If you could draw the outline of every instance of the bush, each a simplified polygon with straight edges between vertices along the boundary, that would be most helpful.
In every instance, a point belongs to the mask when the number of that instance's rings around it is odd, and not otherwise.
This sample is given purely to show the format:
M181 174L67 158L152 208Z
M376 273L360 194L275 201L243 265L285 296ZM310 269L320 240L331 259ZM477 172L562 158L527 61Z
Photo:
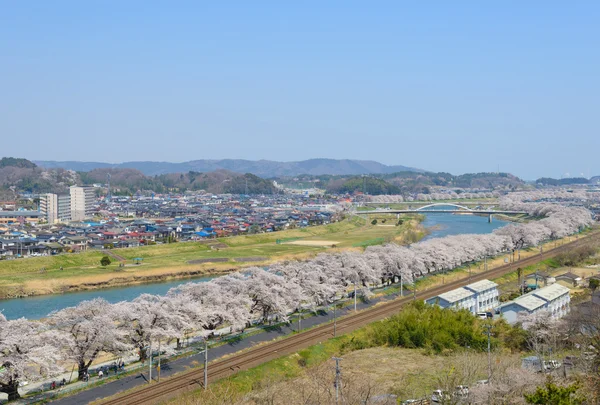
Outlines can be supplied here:
M111 264L111 261L109 257L107 256L103 256L100 262L102 266L107 266Z
M467 311L463 310L458 310L443 309L438 306L431 306L419 301L407 307L400 313L388 319L373 325L370 336L373 345L378 346L386 345L391 346L398 346L408 348L426 348L436 353L440 353L468 347L478 350L485 350L487 346L487 338L482 332L480 321ZM493 338L493 345L497 346L497 341Z

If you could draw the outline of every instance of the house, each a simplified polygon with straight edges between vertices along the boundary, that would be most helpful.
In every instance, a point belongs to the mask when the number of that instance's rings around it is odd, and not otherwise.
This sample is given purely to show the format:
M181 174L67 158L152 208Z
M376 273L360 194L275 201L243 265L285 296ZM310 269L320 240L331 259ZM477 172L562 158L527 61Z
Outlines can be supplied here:
M525 284L528 289L533 289L540 288L541 285L546 286L555 282L557 280L548 273L542 272L537 272L525 276Z
M569 283L575 287L581 284L582 278L576 274L570 272L566 272L568 273L565 273L555 277L557 281L560 280L565 281Z
M532 314L542 310L548 311L553 318L561 318L569 312L570 308L570 289L559 284L553 284L533 291L514 300L501 305L498 310L502 316L511 324L517 322L519 314L523 313L528 314Z
M86 250L88 246L89 239L84 236L66 236L60 239L60 243L72 250Z

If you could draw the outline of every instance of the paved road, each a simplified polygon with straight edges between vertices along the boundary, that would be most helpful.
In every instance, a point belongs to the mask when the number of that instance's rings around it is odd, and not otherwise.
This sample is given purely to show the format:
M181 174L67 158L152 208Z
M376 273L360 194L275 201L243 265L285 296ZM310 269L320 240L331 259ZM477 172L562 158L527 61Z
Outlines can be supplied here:
M115 394L147 383L147 367L144 373L128 376L112 382L86 390L70 396L52 401L51 403L57 405L83 405L98 399L107 397ZM226 344L209 350L209 362L221 357L253 346L291 333L298 330L298 325L297 321L290 326L284 326L273 330L265 331L233 343ZM175 360L161 366L161 377L167 377L179 372L189 370L189 368L198 367L203 363L203 353ZM308 328L331 321L333 317L333 310L326 314L313 316L302 320L302 329ZM383 297L376 298L367 303L357 302L357 310L370 307L380 302L397 298L401 295L398 293ZM337 311L337 316L343 316L353 310L353 304L345 308ZM155 381L156 370L154 369L152 374ZM404 295L409 295L410 291L405 290Z

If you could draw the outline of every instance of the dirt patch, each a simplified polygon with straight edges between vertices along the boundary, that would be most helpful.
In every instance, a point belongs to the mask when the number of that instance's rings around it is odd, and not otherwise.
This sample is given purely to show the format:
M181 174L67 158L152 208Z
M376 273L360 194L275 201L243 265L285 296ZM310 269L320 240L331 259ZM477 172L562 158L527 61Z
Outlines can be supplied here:
M206 263L221 262L225 262L229 261L229 258L206 258L204 259L199 259L191 260L186 263L191 264L201 264Z
M220 242L205 240L207 241L199 241L200 244L207 245L211 247L220 249L224 249L229 247L227 244Z
M254 256L256 257L241 257L235 258L235 261L238 262L259 262L268 260L268 258L266 257Z
M296 241L293 241L288 243L291 244L305 246L315 246L322 247L338 245L340 242L336 241L316 240L300 240Z

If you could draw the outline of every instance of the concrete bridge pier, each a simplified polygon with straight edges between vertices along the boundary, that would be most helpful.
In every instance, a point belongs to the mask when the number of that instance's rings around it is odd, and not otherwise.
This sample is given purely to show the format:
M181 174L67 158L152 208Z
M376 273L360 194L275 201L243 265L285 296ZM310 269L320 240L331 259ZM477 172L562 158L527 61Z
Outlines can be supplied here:
M493 214L490 214L488 217L488 222L491 223L492 223L493 218Z

